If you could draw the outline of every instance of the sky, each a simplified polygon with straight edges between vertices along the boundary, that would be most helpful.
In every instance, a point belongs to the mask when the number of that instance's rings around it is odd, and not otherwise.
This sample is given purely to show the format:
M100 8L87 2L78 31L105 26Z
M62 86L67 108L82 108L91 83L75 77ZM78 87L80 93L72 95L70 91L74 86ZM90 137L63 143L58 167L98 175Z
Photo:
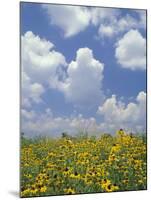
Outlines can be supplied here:
M29 137L40 136L60 137L62 132L66 132L71 135L75 135L80 132L98 136L103 133L107 133L114 134L118 129L122 128L128 132L146 132L146 11L142 10L111 8L93 7L63 5L43 4L22 2L20 9L21 58L21 131Z

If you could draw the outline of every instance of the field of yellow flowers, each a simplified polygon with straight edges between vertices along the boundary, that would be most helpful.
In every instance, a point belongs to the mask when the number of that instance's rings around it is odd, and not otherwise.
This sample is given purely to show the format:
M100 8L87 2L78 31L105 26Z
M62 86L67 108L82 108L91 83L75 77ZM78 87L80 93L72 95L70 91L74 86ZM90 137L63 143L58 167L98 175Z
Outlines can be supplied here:
M141 190L146 189L147 186L146 181L146 142L143 137L127 134L124 132L118 131L116 135L112 136L108 134L104 134L99 138L90 137L82 138L66 138L66 137L58 139L43 138L39 139L22 139L21 148L21 197L44 196L51 195L74 194L84 193L107 192L118 191Z

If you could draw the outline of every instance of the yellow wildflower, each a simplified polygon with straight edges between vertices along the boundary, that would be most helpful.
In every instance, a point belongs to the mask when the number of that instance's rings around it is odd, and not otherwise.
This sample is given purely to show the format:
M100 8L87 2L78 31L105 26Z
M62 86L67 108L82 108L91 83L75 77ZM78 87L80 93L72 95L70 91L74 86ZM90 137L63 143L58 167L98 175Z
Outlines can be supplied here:
M41 193L46 192L47 188L48 187L44 186L40 188L40 191Z
M75 190L71 188L66 188L68 189L64 189L64 192L67 194L75 194Z

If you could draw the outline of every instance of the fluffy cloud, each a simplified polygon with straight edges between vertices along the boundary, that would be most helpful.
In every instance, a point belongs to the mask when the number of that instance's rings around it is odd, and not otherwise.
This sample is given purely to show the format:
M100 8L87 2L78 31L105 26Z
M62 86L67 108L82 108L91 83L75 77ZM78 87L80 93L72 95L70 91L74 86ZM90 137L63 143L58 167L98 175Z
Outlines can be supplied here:
M51 25L55 25L59 27L63 32L64 33L64 37L70 37L75 35L83 31L89 26L91 25L98 26L101 24L99 30L100 36L103 30L104 31L103 26L104 28L105 24L110 24L114 22L112 21L115 21L117 16L119 16L120 12L119 10L111 8L91 8L79 6L63 6L47 5L43 5L42 7L46 12L48 16L49 21ZM109 36L107 32L105 30L104 34L104 36L106 32L108 37Z
M103 99L103 93L101 89L102 88L103 72L104 67L103 63L102 63L94 58L92 50L88 48L80 48L77 52L75 61L71 61L69 65L68 66L67 73L67 77L64 83L63 83L58 86L61 91L63 91L64 94L67 100L76 104L89 105L93 105L102 99Z
M46 39L41 39L40 37L35 35L30 31L27 31L22 37L22 41L21 45L22 49L21 52L22 76L22 105L25 107L30 107L32 102L39 103L42 101L41 97L45 90L44 86L48 81L50 79L58 80L59 74L63 67L66 67L66 62L64 56L60 53L54 50L54 45L49 41L44 40Z
M114 35L115 31L116 30L112 29L114 28L108 25L105 25L101 24L98 30L98 34L102 37L104 38L105 37L112 37Z
M97 27L98 31L98 37L102 39L103 38L108 37L110 38L119 34L128 31L133 28L141 29L145 29L146 27L146 12L143 10L139 11L135 11L134 9L133 14L134 12L136 16L134 17L133 15L129 14L124 14L123 16L123 12L119 9L109 8L95 8L93 7L91 8L79 6L70 6L64 5L60 6L54 5L44 5L42 6L45 11L46 11L49 21L51 25L55 25L57 26L63 31L64 37L70 37L75 35L83 31L89 26L93 26Z
M66 66L66 64L65 57L60 53L54 50L54 45L49 41L44 40L46 39L41 39L40 37L35 35L30 31L27 31L22 38L22 45L21 43L22 49L22 66L23 70L32 80L33 81L42 83L50 77L54 77L61 66Z
M72 6L64 6L46 5L41 6L45 9L48 15L50 22L50 24L56 25L57 26L63 30L65 38L66 37L70 37L86 29L86 28L89 24L90 20L90 14L86 8L77 6L76 7Z
M21 109L22 119L27 120L31 120L35 118L36 118L36 114L33 110L29 111L28 111L25 109Z
M126 32L130 30L131 29L145 29L146 24L145 23L145 16L146 16L145 12L142 12L141 15L141 17L137 18L132 17L130 14L128 14L124 16L116 15L113 12L112 17L107 17L108 20L104 22L101 22L100 20L100 25L98 31L98 35L100 38L109 37L117 36L118 35ZM137 14L140 15L140 14L141 13Z
M32 102L37 103L43 102L42 101L41 96L45 91L44 87L40 84L35 82L33 84L32 82L30 78L29 78L25 72L22 72L22 92L21 90L22 94L22 106L25 107L30 107Z
M115 133L119 128L123 128L127 131L136 133L137 132L141 132L146 131L146 93L141 90L137 96L134 102L129 102L131 103L126 104L119 100L117 98L114 94L111 98L106 99L104 103L99 107L97 112L102 118L101 122L96 122L96 119L94 117L84 118L80 113L76 116L62 117L58 117L54 116L52 111L48 107L44 112L40 112L32 110L22 109L21 113L22 115L22 130L27 136L31 137L40 135L47 136L56 137L60 137L62 132L67 132L71 135L75 135L80 132L87 133L90 135L94 135L99 136L105 132L111 133Z
M115 95L112 95L112 97L107 99L106 100L103 105L100 106L97 111L99 115L103 116L104 121L102 122L104 123L100 124L100 129L113 132L113 130L116 130L122 127L123 128L130 131L145 131L146 127L145 128L146 120L146 93L142 91L137 95L135 102L131 102L126 105L126 104L119 100L118 101Z
M98 38L102 38L101 39L106 37L111 38L116 35L116 34L120 32L118 25L118 20L119 16L121 19L121 13L119 9L107 8L93 8L91 11L91 21L92 25L96 26L98 29Z
M112 21L113 23L120 14L121 13L119 9L109 8L93 8L88 11L91 13L91 21L93 25L97 26L97 25L110 23L112 19Z
M114 36L117 36L126 32L133 28L138 29L145 29L146 27L146 12L143 10L139 11L135 11L134 9L133 13L136 15L135 17L129 13L130 14L125 14L123 15L122 11L120 9L106 8L92 8L91 11L89 10L91 13L91 22L94 26L98 27L98 37L102 39L103 38L110 38Z
M62 131L63 132L67 132L71 135L74 135L82 131L82 132L86 133L87 131L91 134L96 133L96 127L97 127L95 119L92 117L87 119L83 118L81 114L75 117L54 117L52 112L51 109L47 109L42 114L32 110L30 111L23 109L21 110L22 118L22 130L26 135L30 137L42 135L40 136L46 136L57 137L61 136Z
M146 41L143 37L138 30L134 30L132 29L124 35L117 43L116 46L115 55L117 59L117 62L122 66L120 67L127 68L133 70L145 70L146 68Z
M103 72L104 64L94 58L92 50L88 48L82 48L77 51L76 59L68 64L66 62L64 56L60 53L53 50L54 44L50 43L50 42L35 35L31 32L27 32L22 38L22 104L25 108L31 106L31 102L38 103L42 102L42 96L46 90L44 86L49 84L49 87L57 89L63 93L67 101L71 102L77 105L94 105L99 102L103 98L102 85L103 76Z

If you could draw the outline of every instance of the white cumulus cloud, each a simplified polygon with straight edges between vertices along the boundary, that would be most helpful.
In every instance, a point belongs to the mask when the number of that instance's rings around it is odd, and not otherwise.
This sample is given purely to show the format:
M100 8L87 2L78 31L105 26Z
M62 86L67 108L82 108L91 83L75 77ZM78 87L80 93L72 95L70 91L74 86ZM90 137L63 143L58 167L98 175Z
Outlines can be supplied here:
M25 107L30 107L32 102L38 103L42 102L42 98L41 97L45 90L44 84L48 84L49 80L51 79L58 80L59 73L62 69L62 67L66 67L66 61L64 56L60 53L54 50L54 44L49 41L45 40L34 34L30 31L28 31L22 36L21 45L22 49L21 50L21 54L22 76L22 105Z
M121 10L117 9L109 8L93 8L91 11L91 20L92 24L98 27L98 37L102 39L103 38L112 38L116 36L116 37L130 30L131 29L145 29L146 27L146 12L142 10L143 11L134 11L135 14L137 14L137 17L134 17L131 13L123 15Z
M64 56L60 53L54 50L54 44L33 34L33 33L29 31L22 36L22 105L25 107L30 107L32 102L37 103L42 102L42 96L46 90L45 86L47 85L51 88L57 89L63 93L67 101L71 102L76 105L95 105L101 101L104 97L102 89L102 85L104 65L103 63L96 59L94 57L92 50L86 47L78 49L76 53L76 59L67 64Z
M146 93L142 91L140 91L135 100L135 102L131 102L126 105L126 104L119 100L118 101L116 95L112 95L112 97L105 100L106 101L102 104L104 105L99 106L98 111L97 111L99 115L103 116L103 120L104 120L102 124L100 124L100 129L108 131L118 130L119 128L123 128L130 131L144 131L146 128Z
M101 24L98 30L98 34L102 36L100 37L104 37L102 38L107 37L112 37L114 35L115 31L113 27L109 25L107 25Z
M75 135L81 132L86 133L92 134L96 133L97 126L95 118L91 117L86 119L80 113L78 116L72 117L57 117L53 116L53 114L50 108L47 108L44 112L40 113L37 112L33 110L27 111L29 110L23 109L21 110L22 120L22 132L24 132L26 136L32 137L41 135L42 136L60 137L62 132L66 132L71 135Z
M62 132L66 132L73 136L81 132L83 133L87 133L90 135L94 135L99 136L104 133L108 133L113 134L118 130L122 128L128 132L139 133L146 131L146 93L142 91L138 93L138 94L133 102L125 103L122 101L117 99L116 95L112 95L111 98L106 99L104 103L99 107L97 112L101 117L102 119L99 123L94 117L90 117L86 118L79 114L75 116L69 116L59 117L55 116L50 108L47 108L44 112L40 112L33 110L21 109L22 119L22 130L27 136L32 137L40 135L43 136L60 137Z
M65 57L60 53L54 50L54 46L51 42L41 38L30 31L27 31L22 37L22 44L21 42L22 50L22 67L23 71L27 73L28 76L32 78L32 80L38 82L42 83L46 80L51 76L55 76L57 72L58 68L60 68L60 66L65 66L66 64Z
M130 31L129 31L117 42L115 52L115 57L117 58L117 62L122 66L120 67L127 68L133 70L145 70L146 68L146 40L141 34L138 30L131 29Z
M71 61L68 66L67 71L67 77L63 83L58 86L58 87L64 94L67 100L76 104L89 105L97 103L103 98L102 84L103 76L104 64L94 58L94 56L92 50L86 47L87 48L81 48L77 50L76 57L75 61Z
M88 11L91 12L91 20L92 24L94 24L96 26L102 24L106 24L110 22L111 20L114 21L120 14L121 13L119 9L109 8L93 8L90 10Z
M22 72L22 82L21 84L22 88L21 92L22 98L21 96L22 106L25 107L31 107L31 104L34 103L38 103L42 102L41 95L45 92L45 88L40 84L36 82L33 83L26 73L24 72Z
M58 26L63 32L65 37L70 37L86 29L86 28L89 24L90 20L90 15L89 11L85 7L75 6L67 6L61 5L63 6L51 5L44 5L42 6L46 11L50 21L50 24Z
M91 26L91 27L95 26L97 28L98 32L97 34L98 38L112 38L115 36L117 36L126 32L133 28L138 29L145 29L146 27L146 12L143 10L134 10L132 14L130 11L129 14L123 14L122 10L118 9L110 8L102 8L90 7L76 6L64 5L60 6L56 5L42 5L42 7L45 11L47 15L50 25L54 25L58 27L62 30L64 37L68 38L76 35L85 30L86 28ZM135 18L133 14L137 15L135 16Z

